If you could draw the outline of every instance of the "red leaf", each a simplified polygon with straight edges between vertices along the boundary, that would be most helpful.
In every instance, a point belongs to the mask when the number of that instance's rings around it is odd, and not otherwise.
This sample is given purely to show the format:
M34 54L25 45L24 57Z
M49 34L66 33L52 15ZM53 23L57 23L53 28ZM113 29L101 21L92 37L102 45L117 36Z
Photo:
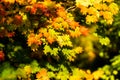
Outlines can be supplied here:
M15 15L14 18L14 22L17 26L18 25L22 23L22 16L18 15Z
M30 13L32 14L36 14L37 10L35 7L32 7Z
M7 37L9 37L9 38L14 36L16 34L13 32L9 32L8 34L7 32Z
M3 52L4 51L0 51L0 61L3 61L5 57L5 56Z

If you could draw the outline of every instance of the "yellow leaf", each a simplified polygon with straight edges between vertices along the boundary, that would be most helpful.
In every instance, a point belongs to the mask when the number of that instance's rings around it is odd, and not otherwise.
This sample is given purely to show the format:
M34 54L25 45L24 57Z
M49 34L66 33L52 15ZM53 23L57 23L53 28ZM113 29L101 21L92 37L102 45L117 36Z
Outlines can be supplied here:
M108 4L103 3L102 5L101 3L102 9L103 10L105 11L109 9L107 5Z
M32 71L31 66L27 65L24 67L24 71L28 74L30 74Z
M92 4L91 0L76 0L76 6L79 7L77 6L82 5L88 7L89 5L93 5Z
M112 19L113 18L113 14L112 13L108 11L104 11L103 14L103 18L107 20Z
M113 14L117 14L119 10L118 5L115 3L111 3L109 6L109 11L113 13Z
M36 0L29 0L28 4L29 3L30 4L34 4L38 1Z
M99 3L97 3L93 5L97 10L101 10L102 9L102 5Z
M83 49L82 47L77 47L73 50L77 53L82 53Z
M112 24L113 23L113 19L110 19L106 21L108 25L109 24Z
M20 4L20 5L25 4L25 0L16 0L16 2Z
M93 61L95 59L96 55L93 51L89 51L88 53L89 59L89 61Z
M89 7L88 10L88 14L97 14L98 13L97 9L93 7Z
M89 23L96 23L98 21L98 17L94 15L87 15L86 18L86 22Z
M82 5L77 6L80 8L80 12L84 15L86 15L88 11L88 8Z
M98 71L95 71L92 73L94 77L95 80L97 80L101 78L104 74L105 73L101 70L96 70Z
M77 6L82 5L86 7L87 7L94 4L99 3L103 0L96 0L98 1L94 0L76 0L76 6L79 7Z
M83 80L79 78L81 77L79 76L70 76L69 80Z
M15 0L2 0L7 3L14 4L15 2Z

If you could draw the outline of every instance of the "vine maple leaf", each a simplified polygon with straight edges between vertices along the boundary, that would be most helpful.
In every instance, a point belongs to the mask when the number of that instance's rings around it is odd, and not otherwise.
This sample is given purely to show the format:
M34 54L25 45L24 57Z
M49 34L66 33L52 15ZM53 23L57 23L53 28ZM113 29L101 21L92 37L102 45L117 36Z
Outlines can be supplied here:
M44 34L44 37L48 38L50 35L48 32L44 32L43 36Z
M87 36L85 35L88 35L89 31L88 28L86 28L83 26L80 27L80 31L83 35Z
M41 69L36 75L37 80L49 80L49 78L47 74L47 70L45 69Z
M89 23L94 23L98 21L98 17L94 15L87 15L86 18L86 22Z
M14 18L14 22L17 26L18 25L22 23L22 16L20 15L15 15Z
M32 14L36 14L37 10L35 7L32 7L30 13Z
M55 41L54 38L53 38L49 36L47 39L50 44L51 44Z
M5 56L3 52L4 51L0 51L0 61L3 61Z
M24 71L28 74L30 74L32 71L31 66L27 65L24 67Z

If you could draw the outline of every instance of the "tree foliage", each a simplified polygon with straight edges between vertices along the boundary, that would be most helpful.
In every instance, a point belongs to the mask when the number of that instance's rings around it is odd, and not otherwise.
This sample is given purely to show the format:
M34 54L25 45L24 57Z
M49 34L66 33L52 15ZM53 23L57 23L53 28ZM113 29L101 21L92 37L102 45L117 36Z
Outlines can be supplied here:
M72 80L102 80L117 80L119 75L120 68L119 63L120 63L119 56L120 51L119 48L119 40L120 36L119 19L120 18L119 11L119 6L120 2L116 0L96 0L98 1L92 0L65 0L67 1L61 0L0 0L0 67L0 80L8 80L6 79L15 80Z

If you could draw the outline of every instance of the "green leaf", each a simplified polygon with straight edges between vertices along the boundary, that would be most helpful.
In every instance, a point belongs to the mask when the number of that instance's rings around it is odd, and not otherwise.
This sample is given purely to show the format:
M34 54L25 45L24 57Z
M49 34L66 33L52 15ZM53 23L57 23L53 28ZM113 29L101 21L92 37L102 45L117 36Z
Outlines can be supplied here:
M49 79L50 78L56 77L54 73L55 72L50 71L52 72L48 72Z
M110 44L110 39L107 37L103 38L100 38L99 43L100 41L101 45L105 45L106 46Z
M57 36L57 40L60 46L60 47L67 46L72 47L73 46L71 40L70 41L70 36L68 35L65 35L61 36Z
M27 74L26 73L22 68L18 68L16 72L17 76L19 76L23 78L27 78Z
M64 48L63 47L62 51L64 55L69 55L71 51L70 49Z
M54 71L58 71L58 68L56 68L48 63L46 65L48 69Z
M12 67L8 66L10 67L5 68L0 75L0 77L4 80L16 80L16 72L15 71Z
M3 48L4 46L1 42L0 44L0 48Z
M116 69L120 70L120 55L115 56L113 59L110 60L112 63L113 68L118 68Z
M111 80L116 80L113 74L112 76L111 74L110 79Z
M35 73L39 71L40 69L38 62L34 60L31 64L32 72L33 73Z
M56 33L54 29L49 29L49 32L51 36L55 36L56 34Z
M118 31L118 35L120 38L120 31Z
M44 54L50 53L52 50L49 45L45 45L44 48L44 52L43 50Z
M58 50L58 48L53 48L53 50L51 50L50 54L54 55L55 57L58 53L59 48Z
M59 71L56 77L57 79L64 80L68 80L69 76L68 74L67 74L63 71Z
M20 46L15 46L14 51L22 50L22 47Z
M118 71L117 70L113 70L113 74L116 75L118 74Z

